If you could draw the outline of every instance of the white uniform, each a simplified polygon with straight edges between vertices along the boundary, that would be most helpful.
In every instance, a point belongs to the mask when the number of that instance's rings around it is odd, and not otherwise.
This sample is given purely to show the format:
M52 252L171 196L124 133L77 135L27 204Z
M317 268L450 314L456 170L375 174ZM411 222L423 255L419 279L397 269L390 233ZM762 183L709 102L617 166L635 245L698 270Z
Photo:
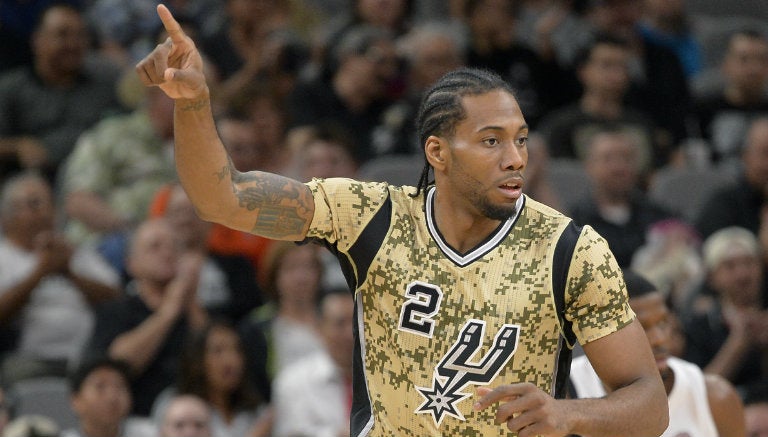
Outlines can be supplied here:
M674 385L668 397L669 411L669 425L665 431L660 437L718 437L716 425L712 417L707 396L704 375L698 366L674 357L669 357L668 364L675 376ZM576 390L577 397L582 398L602 397L606 395L604 387L589 362L586 356L579 356L572 361L570 378Z

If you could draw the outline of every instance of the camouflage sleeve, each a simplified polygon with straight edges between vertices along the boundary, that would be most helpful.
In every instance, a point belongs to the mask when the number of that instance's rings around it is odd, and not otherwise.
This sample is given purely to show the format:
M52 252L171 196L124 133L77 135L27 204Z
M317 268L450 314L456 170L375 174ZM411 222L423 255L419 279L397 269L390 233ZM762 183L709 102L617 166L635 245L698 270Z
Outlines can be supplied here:
M338 178L314 179L307 183L313 195L315 206L314 215L307 234L307 238L313 238L322 240L336 246L338 250L345 253L357 239L362 231L378 210L384 203L388 195L388 184L380 183L361 182L350 179Z
M585 226L578 240L569 269L566 296L566 318L573 323L573 330L582 345L619 330L630 323L634 318L634 314L629 305L622 273L606 241L589 226Z

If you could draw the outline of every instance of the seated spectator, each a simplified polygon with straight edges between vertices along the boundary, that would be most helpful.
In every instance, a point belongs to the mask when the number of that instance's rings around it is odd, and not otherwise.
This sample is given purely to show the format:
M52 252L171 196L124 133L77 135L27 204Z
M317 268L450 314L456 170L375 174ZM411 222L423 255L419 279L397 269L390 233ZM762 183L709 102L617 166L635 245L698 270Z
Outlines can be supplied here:
M132 415L148 416L157 395L177 378L178 356L188 335L205 325L209 317L196 297L198 281L203 262L202 256L181 256L172 227L166 219L150 219L139 225L131 239L127 259L127 268L132 278L123 297L98 308L95 327L85 354L107 354L112 358L122 360L128 364L131 374L131 388L134 401Z
M554 56L543 57L517 37L515 0L466 0L464 4L462 21L467 25L469 41L466 62L468 66L484 68L494 71L504 78L516 92L515 96L528 123L535 128L542 116L551 110L567 103L578 97L578 86L569 72L561 68Z
M627 94L627 101L629 105L642 111L649 117L656 128L659 157L664 158L677 151L677 146L689 136L687 121L691 100L688 82L683 67L674 51L650 38L646 38L641 29L644 7L644 0L588 0L585 16L597 34L603 34L624 40L628 43L631 86Z
M45 170L50 177L70 153L79 135L106 115L123 110L116 95L116 86L119 70L85 62L88 51L88 37L85 19L77 8L61 2L55 2L43 11L30 41L34 56L33 65L6 72L0 78L0 160L18 160L22 168L36 168Z
M353 28L346 32L332 53L332 68L329 77L322 76L299 82L288 98L288 113L292 128L296 127L315 126L321 124L335 124L350 132L350 136L358 140L354 157L361 163L377 154L375 149L373 134L377 125L381 123L382 116L393 101L389 88L399 76L399 62L393 37L388 33L380 29L367 26Z
M164 208L157 208L162 216L166 218L173 228L176 239L183 253L192 256L201 256L203 261L198 280L197 298L209 314L220 316L234 323L253 309L262 304L262 294L257 284L257 275L249 260L241 255L222 255L213 253L209 250L208 243L212 224L199 218L181 184L175 183L163 188L168 190L167 202Z
M582 87L582 92L578 100L552 111L541 120L540 129L546 139L552 158L570 158L583 159L588 152L588 146L592 135L606 128L621 129L632 132L636 139L641 169L645 172L662 165L669 159L669 144L658 143L656 132L652 122L646 113L626 103L626 97L630 87L630 49L626 41L608 36L600 36L577 57L576 71L578 80Z
M764 268L757 239L749 230L736 227L729 227L716 232L705 240L702 251L707 273L707 284L712 294L698 294L697 300L688 305L694 310L683 322L686 335L686 359L699 365L708 373L718 374L732 382L740 390L753 384L768 380L768 371L762 358L768 353L768 314L763 301Z
M720 71L724 84L713 92L696 96L693 108L698 119L700 135L709 143L711 158L728 166L737 163L744 146L743 142L753 118L768 116L768 36L759 31L745 30L733 33L729 39L726 52L720 65Z
M155 435L155 428L149 421L133 420L128 420L128 416L131 409L130 378L128 367L124 363L104 357L90 360L81 364L71 377L71 407L78 417L78 429L63 430L61 437L151 437Z
M527 146L528 150L529 158L525 173L525 185L526 195L555 209L562 211L564 207L562 199L563 193L557 193L551 183L551 180L548 175L549 171L549 161L550 159L548 147L543 136L534 132L529 135Z
M132 113L107 118L86 131L78 140L74 150L64 165L61 173L60 184L68 215L67 234L76 241L102 242L105 236L126 234L145 218L154 194L162 185L175 180L176 174L173 159L173 101L157 88L144 88L144 101Z
M692 7L686 5L686 0L644 0L645 7L642 20L640 24L640 30L643 39L670 49L676 54L685 73L686 77L690 80L702 72L704 65L704 53L700 42L694 33L692 11Z
M298 145L293 153L294 161L293 167L299 180L307 182L314 178L329 178L333 177L354 178L359 165L354 157L354 144L344 131L333 127L321 125L310 129L305 139Z
M211 425L211 413L209 408L205 401L194 395L179 395L172 398L163 412L158 426L159 432L159 437L213 437Z
M293 437L338 436L348 433L351 404L353 371L352 367L354 344L353 332L355 320L354 301L348 288L324 294L319 306L319 328L323 341L324 348L293 363L279 372L274 383L274 399L275 419L273 437Z
M241 330L249 356L257 356L265 352L252 349L258 344L251 344L250 340L253 336L266 338L269 347L268 356L268 375L272 378L278 371L301 357L311 354L323 346L317 330L318 318L316 308L317 302L322 292L321 288L323 268L319 252L322 248L314 244L297 245L292 242L277 241L272 244L263 275L264 292L270 297L270 302L253 312L249 318L244 320Z
M579 225L591 225L607 242L621 267L628 267L636 251L646 243L647 232L654 223L673 217L670 213L654 203L641 191L640 176L640 150L633 136L624 132L606 130L592 136L591 141L587 144L584 162L591 188L590 195L574 204L570 209L573 220Z
M179 377L175 386L164 391L157 400L153 409L155 415L164 410L169 399L176 394L185 394L198 396L209 405L211 416L210 426L214 437L236 437L252 435L255 427L268 427L269 417L265 410L264 397L257 392L252 378L257 372L250 367L257 365L246 359L241 339L232 325L222 321L213 321L189 338L180 358ZM260 374L266 377L265 361L258 365L261 370Z
M22 173L8 180L3 187L0 197L0 221L4 237L0 242L0 324L4 330L17 330L19 337L18 346L3 359L1 380L5 385L29 376L52 375L65 376L69 365L76 364L83 345L92 332L95 305L119 298L119 277L94 251L83 245L72 245L55 227L56 214L51 187L43 177L33 173Z
M672 437L684 435L702 437L744 437L744 414L741 399L732 385L719 375L703 373L700 367L670 355L672 335L670 320L671 313L664 302L664 298L651 283L638 274L630 270L624 270L624 274L630 306L635 313L645 332L653 352L668 397L669 413L669 425L661 437ZM606 388L592 368L586 356L580 356L573 360L570 378L576 389L579 398L601 397L606 394Z
M695 227L704 240L717 230L727 227L736 226L745 228L756 234L760 232L764 205L768 197L766 191L768 184L768 115L752 120L745 139L745 145L741 155L741 167L736 182L714 191L711 196L704 200L701 210L696 214ZM714 171L725 171L721 168Z

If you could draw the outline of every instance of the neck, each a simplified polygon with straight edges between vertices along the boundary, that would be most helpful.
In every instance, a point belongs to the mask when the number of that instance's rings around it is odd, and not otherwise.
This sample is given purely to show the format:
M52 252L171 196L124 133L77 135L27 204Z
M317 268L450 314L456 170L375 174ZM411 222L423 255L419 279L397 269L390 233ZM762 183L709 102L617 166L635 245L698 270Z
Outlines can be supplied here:
M49 86L63 88L71 87L76 81L78 76L76 72L69 72L57 70L41 62L37 62L35 65L36 74L40 77L43 82Z
M747 105L752 103L759 102L763 95L762 91L757 90L754 92L733 86L725 88L724 95L727 102L735 106Z
M120 436L120 424L113 424L103 425L94 423L90 421L81 421L81 427L84 437L116 437Z
M605 94L594 92L586 92L582 97L580 101L580 105L583 110L588 113L610 119L616 119L622 114L623 106L621 101Z
M229 395L220 391L211 391L209 394L209 402L214 409L220 413L225 422L230 423L232 420L234 415L229 400Z
M436 191L434 196L435 222L446 242L460 253L464 253L475 247L489 235L499 226L500 222L483 216L470 206L466 208L458 208L441 197L440 191Z

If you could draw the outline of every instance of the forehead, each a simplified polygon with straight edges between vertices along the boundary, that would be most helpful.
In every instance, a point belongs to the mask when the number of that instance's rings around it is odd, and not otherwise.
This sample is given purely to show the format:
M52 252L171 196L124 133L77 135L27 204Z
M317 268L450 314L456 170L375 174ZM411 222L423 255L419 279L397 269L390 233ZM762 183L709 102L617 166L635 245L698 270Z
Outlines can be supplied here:
M457 131L474 132L491 127L516 133L523 128L527 127L524 117L517 101L513 95L505 90L500 89L480 94L462 96L461 101L466 116L457 124Z

